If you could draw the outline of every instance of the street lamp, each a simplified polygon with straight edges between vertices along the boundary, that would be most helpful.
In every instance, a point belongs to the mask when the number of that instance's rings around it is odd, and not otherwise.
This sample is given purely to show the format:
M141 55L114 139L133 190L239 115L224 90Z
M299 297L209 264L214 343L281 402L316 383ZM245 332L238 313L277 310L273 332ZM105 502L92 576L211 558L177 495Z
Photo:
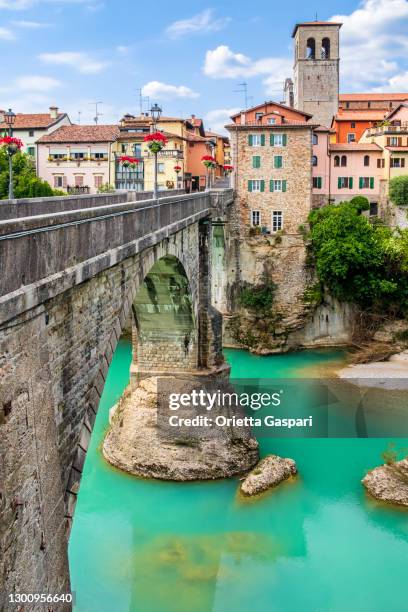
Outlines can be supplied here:
M162 113L162 108L156 103L151 107L150 111L153 122L153 132L156 132L157 128L156 127L157 122L159 121ZM158 153L155 149L154 154L154 183L153 198L156 199L158 198L158 163L157 159Z
M14 199L13 186L12 163L12 155L16 152L13 147L9 146L7 150L8 155L9 159L9 200ZM15 122L16 116L10 108L4 115L5 122L8 127L9 136L12 137L13 133L13 127Z

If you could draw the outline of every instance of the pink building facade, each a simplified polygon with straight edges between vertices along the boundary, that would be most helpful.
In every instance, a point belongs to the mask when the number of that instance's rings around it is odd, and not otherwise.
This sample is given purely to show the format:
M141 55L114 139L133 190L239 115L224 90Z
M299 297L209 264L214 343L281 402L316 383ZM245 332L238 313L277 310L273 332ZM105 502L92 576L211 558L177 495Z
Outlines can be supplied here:
M114 185L114 180L112 164L112 145L118 137L119 133L118 127L109 125L81 126L73 125L60 128L51 134L41 137L37 142L37 157L38 175L49 183L53 188L69 192L90 193L97 193L99 188L106 184Z

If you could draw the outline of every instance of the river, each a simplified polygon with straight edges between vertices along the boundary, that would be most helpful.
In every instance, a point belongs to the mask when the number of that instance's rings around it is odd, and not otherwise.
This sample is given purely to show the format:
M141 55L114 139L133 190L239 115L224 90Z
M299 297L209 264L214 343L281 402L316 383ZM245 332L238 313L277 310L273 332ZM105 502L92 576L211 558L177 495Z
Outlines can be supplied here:
M408 511L377 503L368 498L359 481L367 470L381 463L381 453L388 444L385 439L260 439L261 455L272 452L296 459L300 476L256 500L242 500L237 494L237 480L194 483L177 483L139 480L114 469L103 460L100 447L108 422L108 410L117 401L128 381L131 353L130 342L121 340L112 361L87 456L69 546L72 588L76 593L76 612L83 612L288 612L382 612L386 609L404 609L406 605L406 582L408 554ZM298 376L312 368L340 362L344 356L338 351L311 351L264 357L254 356L244 351L225 350L235 378Z

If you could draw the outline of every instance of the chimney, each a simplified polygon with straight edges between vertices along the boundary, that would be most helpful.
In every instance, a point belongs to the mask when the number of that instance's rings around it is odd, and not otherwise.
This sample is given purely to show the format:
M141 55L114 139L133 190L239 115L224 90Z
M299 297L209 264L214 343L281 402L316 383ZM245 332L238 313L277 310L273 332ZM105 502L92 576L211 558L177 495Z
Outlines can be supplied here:
M54 106L52 106L49 108L50 114L51 119L56 120L58 117L58 107Z
M191 117L193 119L195 119L195 114L192 114Z

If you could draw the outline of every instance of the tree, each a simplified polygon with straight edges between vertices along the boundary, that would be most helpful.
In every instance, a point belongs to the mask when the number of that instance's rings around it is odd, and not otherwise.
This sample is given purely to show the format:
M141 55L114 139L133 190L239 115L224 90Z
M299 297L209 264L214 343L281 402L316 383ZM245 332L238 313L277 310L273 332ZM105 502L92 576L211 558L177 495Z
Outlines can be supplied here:
M331 205L312 211L309 215L311 246L319 279L328 288L332 295L340 300L358 303L363 307L367 307L384 312L388 310L404 313L408 312L408 230L394 231L380 223L371 224L367 218L361 215L361 202L343 202L337 205Z
M389 192L389 196L394 205L399 206L408 206L408 175L404 175L402 176L395 177L390 180Z
M14 197L19 198L45 197L54 195L54 191L48 183L36 176L35 167L31 157L24 153L19 152L12 156L13 173ZM8 156L3 147L0 147L0 199L8 199L9 172L9 165Z

